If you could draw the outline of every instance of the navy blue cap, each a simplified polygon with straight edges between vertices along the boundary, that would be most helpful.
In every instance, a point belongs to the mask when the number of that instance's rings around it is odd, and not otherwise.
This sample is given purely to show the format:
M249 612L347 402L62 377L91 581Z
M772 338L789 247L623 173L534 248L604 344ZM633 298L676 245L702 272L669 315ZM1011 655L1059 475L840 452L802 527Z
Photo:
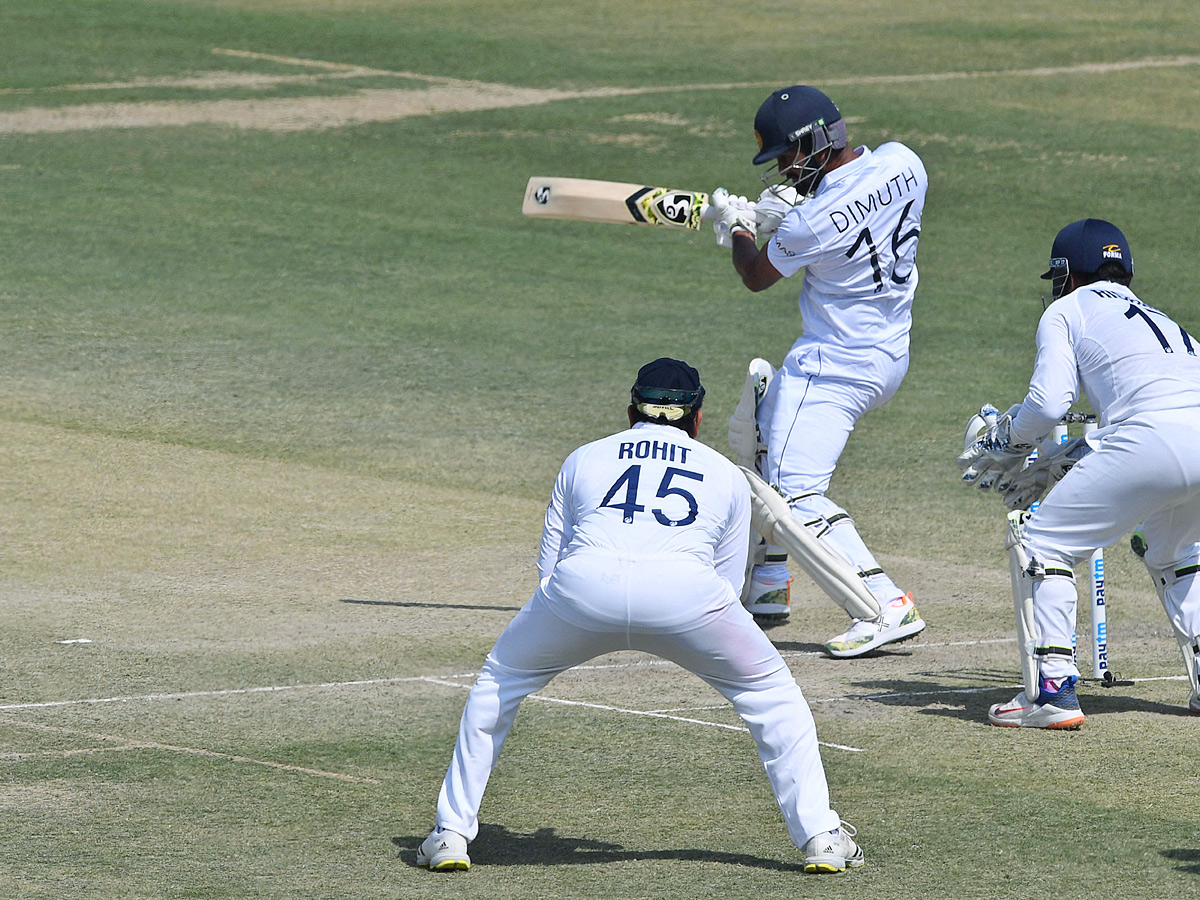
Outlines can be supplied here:
M1127 241L1123 234L1115 225L1103 220L1089 218L1071 223L1059 232L1052 245L1050 268L1041 278L1050 279L1066 270L1071 273L1088 274L1095 273L1104 263L1113 262L1120 263L1129 275L1133 275L1133 259Z
M641 367L631 393L631 401L636 406L645 403L657 405L685 407L685 413L701 408L705 392L696 369L685 362L667 357L661 357Z

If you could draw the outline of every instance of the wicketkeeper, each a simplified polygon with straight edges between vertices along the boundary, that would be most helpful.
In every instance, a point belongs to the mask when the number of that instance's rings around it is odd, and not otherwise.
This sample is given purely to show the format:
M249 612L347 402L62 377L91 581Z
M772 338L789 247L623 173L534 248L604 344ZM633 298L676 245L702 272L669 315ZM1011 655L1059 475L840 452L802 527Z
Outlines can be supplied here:
M729 700L752 734L793 843L806 854L806 873L838 872L864 864L863 852L831 807L812 714L788 667L739 600L749 543L750 495L744 475L723 456L696 440L704 392L697 371L682 361L661 357L640 369L628 407L629 429L583 446L569 456L558 473L545 519L539 561L540 587L497 639L468 698L452 760L438 799L435 829L418 849L417 863L438 870L469 869L468 842L476 837L483 792L523 697L546 686L556 675L596 656L620 650L641 650L672 661L700 677Z
M1085 721L1074 689L1079 676L1072 652L1077 600L1073 568L1096 549L1108 546L1140 524L1139 549L1183 651L1192 688L1189 710L1200 714L1200 675L1196 660L1200 634L1200 343L1170 318L1132 293L1133 262L1125 236L1110 222L1088 218L1063 227L1053 242L1049 271L1054 299L1038 323L1036 359L1028 396L1003 416L988 406L968 426L967 447L958 460L965 482L1002 492L1010 509L1022 510L1051 488L1034 513L1013 512L1009 517L1010 568L1025 689L1009 702L991 707L988 721L1004 727L1075 728ZM1050 447L1042 443L1083 390L1098 417L1100 426L1085 438ZM1039 458L1028 462L1035 447Z

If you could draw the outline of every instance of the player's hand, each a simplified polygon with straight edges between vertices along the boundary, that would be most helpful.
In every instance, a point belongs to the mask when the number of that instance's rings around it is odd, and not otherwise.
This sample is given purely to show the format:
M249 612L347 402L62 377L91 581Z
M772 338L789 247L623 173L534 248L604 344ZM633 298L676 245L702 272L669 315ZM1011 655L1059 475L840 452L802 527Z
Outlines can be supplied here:
M1035 448L1033 444L1017 439L1011 432L1012 416L1008 413L996 419L995 424L986 425L957 459L963 483L972 484L982 490L989 490L995 487L1002 490L1008 486L1017 472L1024 466L1026 459ZM986 407L978 415L986 423L990 416L996 414L994 406L991 413L985 415Z
M732 247L732 234L736 231L747 232L752 240L757 239L757 226L755 216L755 204L751 203L744 196L730 195L726 189L718 188L711 193L709 202L713 213L713 226L718 246L728 248Z
M1078 461L1092 451L1084 437L1078 437L1045 450L1039 449L1038 458L1016 473L1003 489L998 483L995 490L1004 491L1004 502L1009 509L1025 509L1038 500L1063 477Z
M799 201L798 193L793 186L779 186L765 189L754 205L758 230L757 234L759 239L769 239L775 233L784 217Z

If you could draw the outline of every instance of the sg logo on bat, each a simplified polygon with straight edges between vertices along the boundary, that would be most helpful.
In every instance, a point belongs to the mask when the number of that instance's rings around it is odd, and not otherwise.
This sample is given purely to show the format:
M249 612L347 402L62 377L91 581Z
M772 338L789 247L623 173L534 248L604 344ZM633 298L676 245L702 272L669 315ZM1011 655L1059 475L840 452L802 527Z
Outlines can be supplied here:
M626 204L635 220L640 223L671 226L696 231L700 225L702 209L708 201L708 195L703 192L691 192L649 187L645 187L626 198Z

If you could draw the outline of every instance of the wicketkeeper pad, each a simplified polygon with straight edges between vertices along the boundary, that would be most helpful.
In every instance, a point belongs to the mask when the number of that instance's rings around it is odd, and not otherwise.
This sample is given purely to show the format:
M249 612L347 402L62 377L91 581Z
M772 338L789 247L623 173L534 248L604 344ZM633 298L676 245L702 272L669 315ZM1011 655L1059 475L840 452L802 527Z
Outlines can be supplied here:
M818 586L855 619L874 619L881 614L880 606L859 575L846 559L824 545L796 518L784 497L751 469L739 465L750 485L752 518L755 529L769 542L786 550L804 569Z
M1038 662L1036 656L1036 629L1033 606L1033 576L1029 570L1030 560L1022 545L1024 533L1024 523L1030 513L1018 510L1010 513L1007 518L1007 530L1005 546L1009 553L1010 571L1018 647L1026 696L1031 703L1036 700L1040 691Z

